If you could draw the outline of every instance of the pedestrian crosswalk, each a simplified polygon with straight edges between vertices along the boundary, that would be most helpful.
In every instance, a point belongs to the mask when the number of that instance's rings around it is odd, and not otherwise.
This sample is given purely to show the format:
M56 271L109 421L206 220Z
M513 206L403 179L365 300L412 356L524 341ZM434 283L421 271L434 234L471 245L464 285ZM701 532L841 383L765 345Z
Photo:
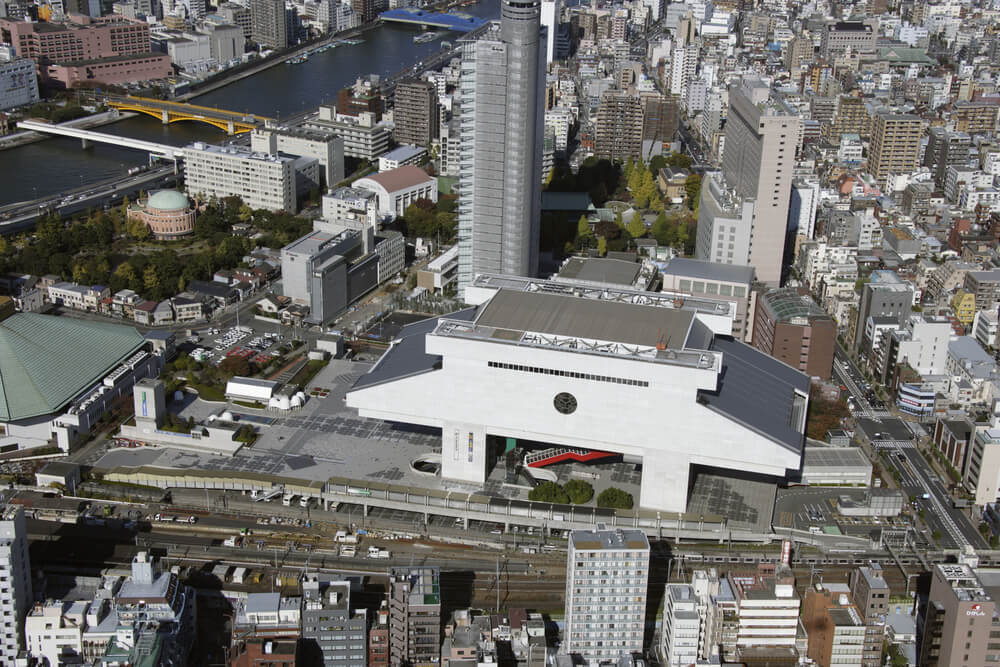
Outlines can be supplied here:
M908 448L912 449L916 447L915 443L911 440L875 440L872 444L875 449L885 449Z

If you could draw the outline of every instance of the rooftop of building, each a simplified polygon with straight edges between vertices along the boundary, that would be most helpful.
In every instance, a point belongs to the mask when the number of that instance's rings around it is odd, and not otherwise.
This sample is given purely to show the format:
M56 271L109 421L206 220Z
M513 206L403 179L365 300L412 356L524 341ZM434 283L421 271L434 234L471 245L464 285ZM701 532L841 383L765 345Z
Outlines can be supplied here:
M371 181L378 184L388 192L395 192L436 180L422 169L412 165L406 165L397 168L363 177L360 181Z
M859 447L841 447L807 446L804 450L803 467L823 467L839 469L854 467L870 467L871 463Z
M179 211L187 209L189 205L187 196L175 190L166 189L157 191L150 195L146 203L147 209L154 209L162 211Z
M577 551L649 551L649 540L642 531L630 529L609 530L600 523L595 530L575 530L570 533L569 541L571 548Z
M672 275L704 280L714 280L722 282L729 282L749 285L753 282L754 271L753 267L718 263L690 258L675 257L669 261L661 271L665 275Z
M828 25L828 29L839 31L851 31L872 32L872 28L869 24L859 21L838 21Z
M990 269L992 270L974 271L968 271L967 275L980 282L1000 282L1000 269Z
M476 326L493 329L492 338L503 339L527 332L557 336L570 336L592 340L680 350L685 348L694 317L690 311L609 301L603 301L534 292L523 292L501 289L486 303L475 321Z
M0 322L0 421L12 421L47 414L57 411L139 349L146 341L133 327L32 313L17 313Z
M716 391L699 390L697 401L790 450L798 452L803 449L804 437L801 429L811 382L808 376L776 359L729 337L717 336L712 340L709 350L723 354L723 370L720 374Z
M416 157L426 152L426 149L410 145L401 145L380 156L380 159L384 159L392 161L405 161Z
M611 284L627 287L633 286L642 269L642 265L636 262L615 259L570 257L559 270L558 277L566 279Z
M282 253L291 253L310 256L314 255L335 238L335 235L324 231L313 231L291 242L282 249Z
M867 584L870 589L888 589L888 585L882 574L882 568L876 563L871 566L858 567L858 571L862 577L866 580Z
M222 146L200 142L195 142L184 147L186 151L194 151L219 155L225 155L237 158L276 163L283 162L293 163L296 158L284 154L273 155L266 153L256 152L247 147L238 145L226 145Z
M800 294L797 288L780 288L763 293L760 298L761 306L765 307L773 316L776 321L787 322L797 319L805 319L811 322L817 320L833 320L830 316L812 300L808 294Z
M334 199L361 199L368 200L374 198L376 194L367 189L344 186L331 191L328 196Z
M857 611L852 607L837 607L828 610L829 615L835 627L860 627L866 625L860 617Z
M432 566L421 566L419 567L411 567L393 568L391 572L391 583L404 582L409 586L410 605L426 605L431 606L440 605L440 569Z

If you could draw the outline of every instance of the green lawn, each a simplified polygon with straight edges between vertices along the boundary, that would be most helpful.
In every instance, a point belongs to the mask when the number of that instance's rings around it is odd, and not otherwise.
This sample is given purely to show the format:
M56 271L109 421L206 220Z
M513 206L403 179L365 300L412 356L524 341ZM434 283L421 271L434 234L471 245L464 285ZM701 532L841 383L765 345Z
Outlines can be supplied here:
M225 400L224 389L214 385L207 385L199 383L189 384L189 387L197 391L199 395L203 400L220 402Z
M305 388L319 372L323 368L329 363L325 360L311 360L293 377L289 384L301 386Z

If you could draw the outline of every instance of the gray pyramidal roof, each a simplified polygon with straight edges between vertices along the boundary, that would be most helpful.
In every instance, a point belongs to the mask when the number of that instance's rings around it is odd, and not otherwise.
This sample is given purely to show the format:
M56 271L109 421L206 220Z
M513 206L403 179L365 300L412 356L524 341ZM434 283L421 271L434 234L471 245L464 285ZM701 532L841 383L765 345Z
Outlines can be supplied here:
M145 339L132 327L32 313L17 313L0 322L0 421L12 421L51 413L60 409L82 391L86 389L143 345Z

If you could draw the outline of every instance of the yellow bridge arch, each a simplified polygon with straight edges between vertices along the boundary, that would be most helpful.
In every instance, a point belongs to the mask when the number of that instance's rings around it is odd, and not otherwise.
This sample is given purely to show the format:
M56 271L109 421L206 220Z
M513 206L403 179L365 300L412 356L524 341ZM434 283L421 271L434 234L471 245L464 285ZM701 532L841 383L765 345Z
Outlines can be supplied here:
M165 124L186 121L207 123L220 129L231 135L248 132L274 119L267 117L183 103L129 96L130 97L108 97L105 102L111 107L123 111L131 111L145 114L160 120Z

